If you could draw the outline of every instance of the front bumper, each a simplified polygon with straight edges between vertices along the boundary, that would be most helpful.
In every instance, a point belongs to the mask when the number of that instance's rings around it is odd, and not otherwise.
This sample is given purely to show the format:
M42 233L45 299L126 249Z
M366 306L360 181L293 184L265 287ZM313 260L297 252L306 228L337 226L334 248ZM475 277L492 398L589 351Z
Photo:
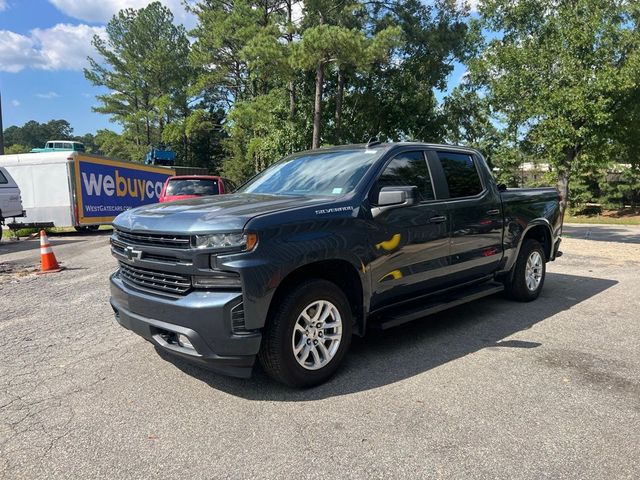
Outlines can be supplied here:
M231 317L231 310L242 302L241 292L211 291L195 291L180 297L172 298L146 293L131 287L124 283L116 271L111 277L111 303L117 320L122 326L136 333L163 350L214 371L233 376L246 378L250 376L261 341L260 331L251 331L238 334L233 331ZM186 348L170 340L178 335L185 335L194 348Z

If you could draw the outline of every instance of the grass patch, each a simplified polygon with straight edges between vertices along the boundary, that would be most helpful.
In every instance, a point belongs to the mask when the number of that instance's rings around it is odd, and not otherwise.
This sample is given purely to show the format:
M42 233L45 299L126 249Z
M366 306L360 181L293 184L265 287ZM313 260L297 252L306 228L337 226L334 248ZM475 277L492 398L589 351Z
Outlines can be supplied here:
M42 228L22 228L14 232L10 230L4 230L8 237L17 237L24 238L29 236L33 234L39 233ZM53 234L70 233L75 233L76 231L74 227L48 227L44 229L47 235ZM112 227L109 225L101 225L99 230L110 230Z
M606 211L601 214L591 215L587 215L565 214L564 221L566 223L577 223L613 225L640 225L640 214L622 214L618 211L612 212Z

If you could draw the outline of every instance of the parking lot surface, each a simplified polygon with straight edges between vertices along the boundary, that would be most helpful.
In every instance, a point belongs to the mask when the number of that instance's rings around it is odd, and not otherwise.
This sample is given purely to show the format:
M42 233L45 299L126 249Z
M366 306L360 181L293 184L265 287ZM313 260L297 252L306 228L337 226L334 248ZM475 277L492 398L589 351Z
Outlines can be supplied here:
M108 234L55 236L50 239L59 261L68 268L59 274L40 276L32 274L38 260L37 240L0 244L0 478L316 478L588 478L593 479L640 478L640 246L616 231L604 240L572 235L563 242L564 256L550 264L542 297L530 304L515 303L496 295L401 327L355 340L342 371L327 384L308 390L291 390L272 382L258 368L249 380L226 378L159 355L153 346L115 323L108 301L108 276L117 266L109 253ZM640 235L640 229L630 228L630 235Z

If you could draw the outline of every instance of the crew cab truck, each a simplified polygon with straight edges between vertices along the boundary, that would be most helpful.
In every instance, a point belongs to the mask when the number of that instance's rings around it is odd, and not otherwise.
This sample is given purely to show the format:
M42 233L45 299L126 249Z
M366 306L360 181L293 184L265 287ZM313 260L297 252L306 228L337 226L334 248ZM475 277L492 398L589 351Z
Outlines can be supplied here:
M362 336L370 328L389 328L468 301L503 291L515 300L530 301L538 297L544 284L546 263L558 257L562 224L556 189L507 189L496 183L480 152L466 148L418 143L371 143L299 152L276 163L230 194L139 207L120 214L114 222L111 249L120 267L111 277L111 304L118 322L164 350L226 374L248 378L257 357L268 374L289 386L308 387L324 382L337 370L350 345L352 335Z

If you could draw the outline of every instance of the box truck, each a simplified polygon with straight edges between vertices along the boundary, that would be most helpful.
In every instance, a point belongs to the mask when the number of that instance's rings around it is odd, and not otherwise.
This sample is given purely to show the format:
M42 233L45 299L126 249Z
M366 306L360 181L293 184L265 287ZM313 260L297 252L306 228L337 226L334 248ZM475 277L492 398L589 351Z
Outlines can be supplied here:
M0 156L0 166L5 168L14 179L21 191L25 216L15 220L7 226L13 229L25 227L74 227L78 230L93 230L104 224L109 224L119 213L134 207L158 202L165 180L176 173L174 169L151 166L73 151L59 151L6 155Z

